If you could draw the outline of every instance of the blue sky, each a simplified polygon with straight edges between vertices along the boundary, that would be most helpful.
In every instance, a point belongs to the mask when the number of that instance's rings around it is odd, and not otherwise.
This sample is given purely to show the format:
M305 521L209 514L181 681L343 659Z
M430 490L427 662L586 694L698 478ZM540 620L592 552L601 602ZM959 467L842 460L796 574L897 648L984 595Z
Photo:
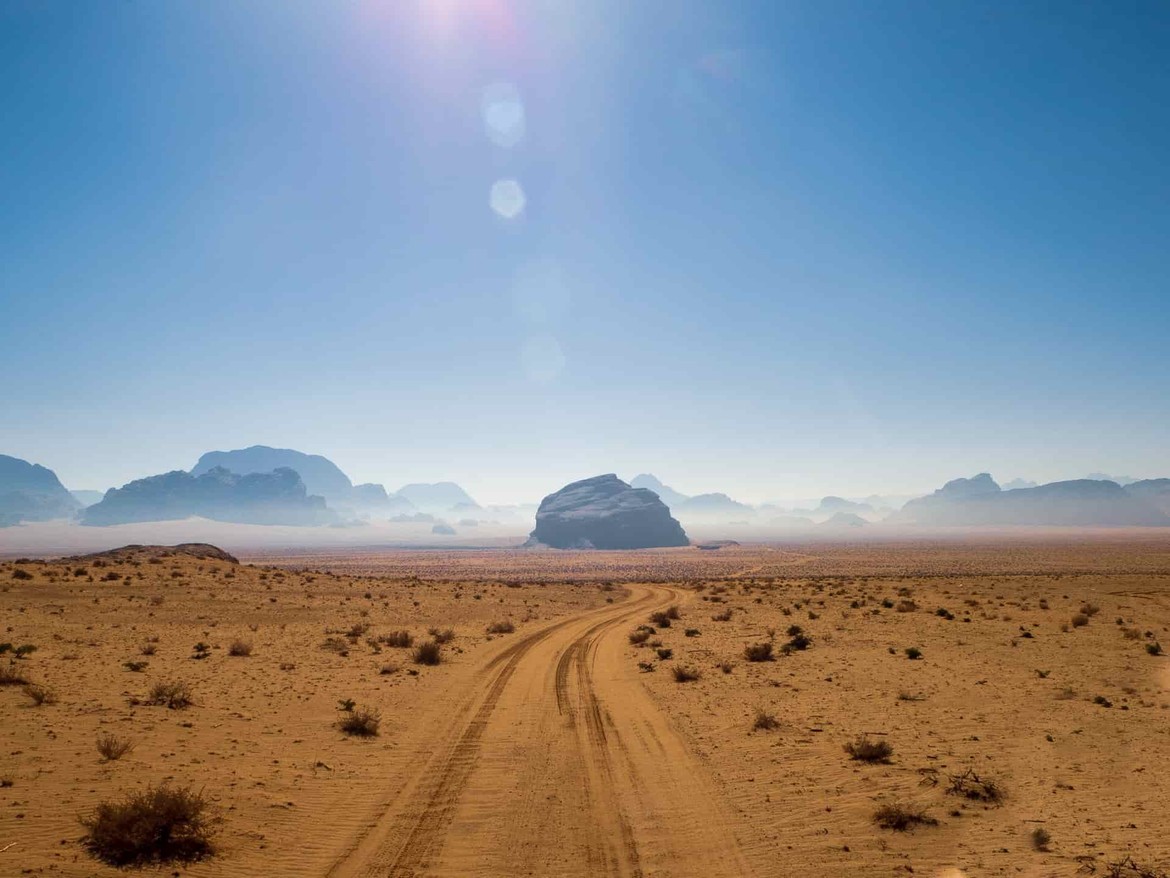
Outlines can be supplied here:
M602 472L653 472L684 492L723 491L746 500L924 490L973 471L1051 481L1097 471L1170 476L1170 245L1169 6L1161 3L739 2L628 3L623 0L74 3L10 0L0 7L0 364L4 377L0 451L52 466L70 487L106 488L145 474L191 466L202 451L265 443L327 454L358 481L458 480L483 501L534 500L568 480Z

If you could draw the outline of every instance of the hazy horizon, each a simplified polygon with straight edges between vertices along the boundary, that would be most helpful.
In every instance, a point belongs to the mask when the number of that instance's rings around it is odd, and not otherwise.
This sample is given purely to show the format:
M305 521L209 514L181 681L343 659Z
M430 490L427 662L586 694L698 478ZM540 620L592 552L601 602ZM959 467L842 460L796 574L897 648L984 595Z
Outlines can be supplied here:
M592 2L218 3L191 4L5 3L0 10L0 58L9 124L0 129L0 367L7 374L0 451L51 467L69 488L104 490L147 475L191 467L204 451L265 444L327 455L357 482L456 481L481 503L534 502L569 481L605 472L653 474L684 494L719 492L752 504L832 495L918 494L976 472L1046 482L1101 472L1170 476L1170 364L1164 338L1170 316L1167 183L1170 9L1158 3L1101 6L677 2L667 17L647 3Z

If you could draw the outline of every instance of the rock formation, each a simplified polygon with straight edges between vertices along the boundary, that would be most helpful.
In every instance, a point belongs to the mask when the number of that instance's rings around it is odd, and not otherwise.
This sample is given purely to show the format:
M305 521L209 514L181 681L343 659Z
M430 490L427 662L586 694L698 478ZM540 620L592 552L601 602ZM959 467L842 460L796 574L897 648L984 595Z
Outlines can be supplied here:
M471 507L478 507L475 502L458 484L451 482L440 482L438 483L417 483L405 485L397 491L397 496L404 498L420 511L431 513L446 513L457 506L465 505Z
M651 474L640 474L631 480L629 484L635 488L645 488L654 492L669 508L673 510L690 499L687 495L681 493L668 486L664 485L658 478Z
M687 537L678 521L671 517L669 509L653 491L643 488L633 488L612 473L575 482L544 498L537 512L535 529L530 537L529 545L541 544L557 548L631 549L688 545Z
M299 475L308 493L322 496L329 500L351 500L353 487L351 480L333 462L320 455L313 455L290 449L279 449L261 445L257 445L243 449L228 451L214 451L203 454L191 471L191 475L198 476L205 474L217 467L242 475L257 473L269 473L280 468L291 468Z
M311 525L332 523L336 516L327 509L323 497L308 495L299 474L290 468L279 468L270 473L251 473L243 476L218 467L199 476L177 471L133 481L121 488L108 491L102 501L85 509L82 514L82 524L99 526L136 522L174 520L197 516L220 521L255 524Z
M22 521L39 521L72 517L81 506L61 483L53 471L37 464L33 464L21 459L0 454L0 526L17 524Z

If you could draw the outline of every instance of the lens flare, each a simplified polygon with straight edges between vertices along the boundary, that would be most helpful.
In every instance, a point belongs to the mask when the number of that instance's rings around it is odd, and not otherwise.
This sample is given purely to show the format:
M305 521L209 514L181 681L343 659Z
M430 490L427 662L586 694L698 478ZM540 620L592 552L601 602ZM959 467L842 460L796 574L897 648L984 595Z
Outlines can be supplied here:
M514 219L522 213L526 204L526 200L523 190L518 181L511 179L503 179L495 182L491 188L489 198L490 207L497 215L509 220Z
M501 147L510 148L517 146L525 137L526 123L524 107L517 89L509 83L502 82L493 84L484 89L481 99L481 110L486 133L489 139Z

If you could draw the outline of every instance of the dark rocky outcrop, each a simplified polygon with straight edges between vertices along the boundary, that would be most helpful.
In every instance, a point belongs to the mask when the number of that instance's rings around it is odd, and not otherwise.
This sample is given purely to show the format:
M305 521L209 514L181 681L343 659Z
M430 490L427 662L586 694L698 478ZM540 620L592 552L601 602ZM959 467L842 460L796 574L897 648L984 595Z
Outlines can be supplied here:
M930 525L995 526L1010 525L1059 526L1154 526L1170 524L1170 517L1146 497L1136 495L1112 481L1076 480L1051 483L1035 487L1004 491L985 473L970 479L958 479L948 483L934 494L908 502L892 520Z
M121 488L108 491L101 502L85 509L82 515L82 524L100 526L126 523L182 519L195 516L226 522L258 524L309 525L333 523L335 516L326 506L323 497L308 495L299 474L290 468L279 468L269 473L252 473L240 475L218 467L198 476L177 471L133 481Z
M242 475L270 473L281 468L291 469L299 475L307 492L312 495L319 495L329 500L351 500L353 486L348 476L330 460L320 455L308 454L290 449L281 449L260 445L231 451L213 451L203 454L191 471L191 475L198 476L205 474L218 467Z
M645 488L633 488L612 473L575 482L544 498L537 512L535 528L528 545L540 544L558 548L633 549L689 545L686 534L657 494Z
M120 562L142 561L152 558L166 558L178 555L191 557L202 560L217 560L238 564L238 559L225 551L213 545L204 543L185 543L172 546L133 544L114 549L66 558L65 562L83 562L97 560Z
M5 455L0 455L0 526L16 524L22 521L40 521L72 517L81 506L61 483L53 471L43 466Z

